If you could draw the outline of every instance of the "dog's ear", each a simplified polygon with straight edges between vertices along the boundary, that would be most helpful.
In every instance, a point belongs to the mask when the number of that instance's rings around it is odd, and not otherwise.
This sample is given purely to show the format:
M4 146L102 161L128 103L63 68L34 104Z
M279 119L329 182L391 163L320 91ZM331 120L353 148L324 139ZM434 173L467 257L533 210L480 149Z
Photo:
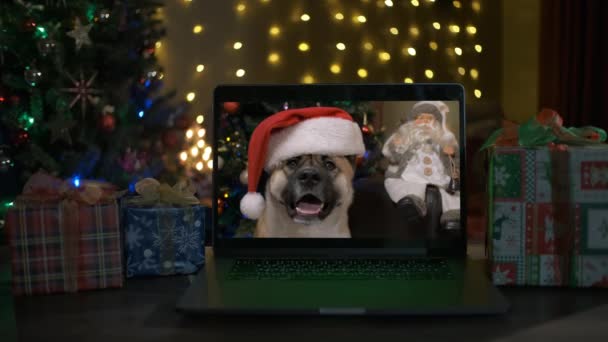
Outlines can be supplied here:
M357 169L356 168L356 162L357 156L355 155L348 155L350 156L346 156L346 158L349 162L353 170Z

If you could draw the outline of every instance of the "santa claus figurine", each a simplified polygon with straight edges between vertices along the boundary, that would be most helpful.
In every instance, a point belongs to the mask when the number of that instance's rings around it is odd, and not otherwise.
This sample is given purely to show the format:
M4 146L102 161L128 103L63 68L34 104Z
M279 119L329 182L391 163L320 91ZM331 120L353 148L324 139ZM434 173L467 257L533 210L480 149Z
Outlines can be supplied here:
M388 139L385 143L382 151L389 161L389 166L385 175L385 188L390 197L398 206L404 210L408 218L422 217L426 215L425 193L428 185L434 185L439 189L443 211L440 220L443 227L448 230L460 229L460 193L458 187L459 172L458 143L454 135L446 126L445 118L449 108L442 101L421 101L414 105L405 122Z

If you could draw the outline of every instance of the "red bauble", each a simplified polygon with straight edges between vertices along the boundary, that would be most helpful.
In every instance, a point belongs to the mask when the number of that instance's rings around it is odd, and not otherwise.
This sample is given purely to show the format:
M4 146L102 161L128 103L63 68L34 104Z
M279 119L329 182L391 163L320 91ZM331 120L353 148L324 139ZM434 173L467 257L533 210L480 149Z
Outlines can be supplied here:
M100 126L103 131L107 132L111 132L115 129L116 125L116 119L114 115L108 114L103 114L100 120Z
M27 18L23 25L23 26L26 31L32 31L36 28L37 24L32 18Z
M169 130L164 133L162 137L163 144L168 148L175 148L177 145L179 141L177 132L174 130Z
M22 129L21 128L13 137L13 142L16 146L20 146L28 142L30 137L28 132Z
M373 127L369 125L363 125L363 127L361 129L363 134L368 135L372 134L373 132Z
M224 111L230 114L234 114L238 110L240 106L238 102L225 102L224 101L223 106Z

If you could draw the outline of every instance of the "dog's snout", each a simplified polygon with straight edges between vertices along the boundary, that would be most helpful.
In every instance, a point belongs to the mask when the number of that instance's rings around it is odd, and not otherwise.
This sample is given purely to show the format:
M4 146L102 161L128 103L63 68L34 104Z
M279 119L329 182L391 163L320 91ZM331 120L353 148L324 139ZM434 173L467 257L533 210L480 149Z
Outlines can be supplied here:
M297 175L297 179L300 184L308 186L312 186L317 184L321 181L321 177L320 173L316 170L312 168L308 168L306 169L300 170Z

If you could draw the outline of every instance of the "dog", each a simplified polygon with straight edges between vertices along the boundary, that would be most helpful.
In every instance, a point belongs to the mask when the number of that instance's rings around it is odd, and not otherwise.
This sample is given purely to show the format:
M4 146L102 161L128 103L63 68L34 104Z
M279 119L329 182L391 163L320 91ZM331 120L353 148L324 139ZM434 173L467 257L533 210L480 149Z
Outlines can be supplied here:
M301 155L285 160L272 169L265 190L265 209L256 226L255 237L286 238L351 238L351 233L348 224L348 209L352 203L354 190L352 185L355 169L355 156L330 156L314 155Z

